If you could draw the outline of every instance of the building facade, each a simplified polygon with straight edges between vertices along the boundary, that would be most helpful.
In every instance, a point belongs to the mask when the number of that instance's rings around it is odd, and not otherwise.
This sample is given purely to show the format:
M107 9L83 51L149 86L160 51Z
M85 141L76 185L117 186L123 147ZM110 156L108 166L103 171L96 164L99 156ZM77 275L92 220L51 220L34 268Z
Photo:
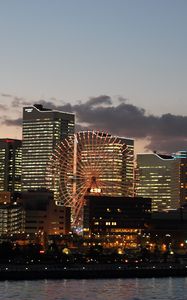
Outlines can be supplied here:
M21 178L22 158L22 143L20 140L10 139L0 139L0 191L8 191L12 192L21 191Z
M114 136L113 135L97 132L85 131L78 133L77 138L78 145L77 148L77 178L81 177L79 181L81 184L81 179L86 180L82 175L82 171L87 176L86 181L88 184L89 192L94 193L98 187L103 195L118 196L132 196L133 192L134 168L134 140L132 139Z
M177 209L180 205L180 196L179 191L180 187L179 166L179 162L174 156L166 155L162 155L155 153L148 153L144 154L137 154L137 173L138 181L136 187L136 192L137 196L148 197L152 199L152 211L160 211L172 209Z
M181 206L185 204L187 204L187 151L178 151L178 152L174 154L175 159L178 160L179 164L179 172L180 190L180 204Z
M86 197L86 201L84 209L84 233L85 237L90 237L94 238L95 243L98 238L104 247L114 247L137 248L138 246L138 242L141 231L145 229L150 222L151 216L151 199L139 197L122 197L100 196L96 196L90 195Z
M74 126L75 118L74 114L42 108L44 106L36 104L36 105L23 108L23 143L22 166L22 190L24 191L31 190L46 189L48 186L46 179L46 171L48 162L51 155L57 143L66 138L74 134Z
M30 191L28 192L22 192L22 199L21 201L24 208L25 214L25 234L40 234L53 235L68 234L70 230L70 207L59 206L55 205L53 197L53 193L48 191Z

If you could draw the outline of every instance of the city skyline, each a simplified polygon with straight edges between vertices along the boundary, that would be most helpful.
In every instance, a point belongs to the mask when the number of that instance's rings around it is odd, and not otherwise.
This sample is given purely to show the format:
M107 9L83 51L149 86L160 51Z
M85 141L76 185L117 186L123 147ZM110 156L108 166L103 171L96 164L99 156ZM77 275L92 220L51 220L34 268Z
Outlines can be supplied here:
M1 126L0 137L21 138L21 117L22 106L40 103L43 99L55 107L61 107L69 109L76 113L79 125L86 125L91 129L104 130L116 135L135 138L137 152L144 150L155 150L168 152L171 148L171 152L184 149L186 145L185 129L187 122L185 111L186 107L186 87L185 78L187 77L186 56L187 43L185 38L187 2L182 0L178 2L173 0L159 1L138 0L130 1L115 1L105 0L92 2L83 0L76 1L57 1L53 2L44 0L34 1L27 3L21 0L12 1L0 2L0 31L2 43L0 59L1 68L0 77L1 84L0 93Z
M0 0L0 190L0 277L1 285L0 300L11 299L76 299L168 299L185 300L187 269L187 123L187 41L186 37L187 21L187 0Z

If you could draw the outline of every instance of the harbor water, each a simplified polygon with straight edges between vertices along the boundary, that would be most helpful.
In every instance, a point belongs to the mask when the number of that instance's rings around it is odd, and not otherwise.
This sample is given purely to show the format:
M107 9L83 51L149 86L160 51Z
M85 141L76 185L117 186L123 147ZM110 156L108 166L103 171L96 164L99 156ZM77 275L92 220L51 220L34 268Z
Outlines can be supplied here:
M69 279L65 280L47 280L15 281L0 281L0 300L7 300L11 299L20 300L106 300L169 300L187 300L187 277L183 277L179 278L175 277L168 277L166 278L149 278L119 279L106 279L72 280Z

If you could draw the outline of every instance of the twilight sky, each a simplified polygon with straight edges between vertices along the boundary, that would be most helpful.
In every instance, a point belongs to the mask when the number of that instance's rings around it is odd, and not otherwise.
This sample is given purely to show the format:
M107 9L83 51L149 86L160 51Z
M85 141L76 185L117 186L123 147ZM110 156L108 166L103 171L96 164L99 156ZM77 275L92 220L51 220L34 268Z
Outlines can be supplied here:
M0 106L1 118L0 137L21 138L21 125L22 106L40 102L50 107L76 112L79 128L83 127L104 130L118 135L133 137L137 140L137 151L148 150L156 150L173 152L180 149L187 149L187 136L186 132L187 124L187 61L187 0L52 0L0 0Z

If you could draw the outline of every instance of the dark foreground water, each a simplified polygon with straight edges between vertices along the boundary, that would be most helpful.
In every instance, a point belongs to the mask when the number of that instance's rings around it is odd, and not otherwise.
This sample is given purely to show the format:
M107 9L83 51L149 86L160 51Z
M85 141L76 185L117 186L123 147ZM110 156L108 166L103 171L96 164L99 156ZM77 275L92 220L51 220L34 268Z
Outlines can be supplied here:
M0 282L0 300L5 300L9 299L18 300L85 300L83 299L92 300L158 300L187 300L187 278L153 278L151 279L113 279L107 280L103 279L99 280L49 280L27 281L8 281Z

